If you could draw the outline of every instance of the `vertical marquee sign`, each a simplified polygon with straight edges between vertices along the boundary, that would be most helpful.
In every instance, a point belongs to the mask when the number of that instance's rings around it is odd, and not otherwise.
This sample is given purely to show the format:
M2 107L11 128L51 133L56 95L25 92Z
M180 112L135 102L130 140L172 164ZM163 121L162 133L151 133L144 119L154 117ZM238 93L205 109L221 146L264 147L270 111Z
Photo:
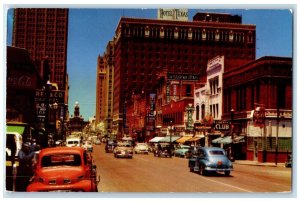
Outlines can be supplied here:
M191 117L193 117L194 107L193 108L192 104L189 104L185 109L187 113L187 118L188 116L186 126L187 131L188 130L193 130L194 128L193 118Z
M49 93L49 97L47 97L47 94L45 90L41 89L37 89L35 93L35 103L36 109L37 121L40 123L45 123L46 120L45 119L47 111L47 103L49 104L58 103L56 104L64 103L64 91L56 90L51 90ZM50 100L47 100L48 99Z

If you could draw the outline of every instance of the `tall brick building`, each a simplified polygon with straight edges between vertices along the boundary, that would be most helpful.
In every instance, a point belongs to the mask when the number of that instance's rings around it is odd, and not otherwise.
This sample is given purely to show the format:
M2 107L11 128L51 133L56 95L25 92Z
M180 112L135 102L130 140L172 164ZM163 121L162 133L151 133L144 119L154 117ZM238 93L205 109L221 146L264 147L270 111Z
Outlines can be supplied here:
M57 83L60 91L67 89L67 50L68 28L68 9L40 8L35 9L27 8L16 8L14 12L13 43L12 41L13 46L27 49L29 52L33 61L37 64L41 75L48 77L47 73L50 73L50 78L51 83ZM48 59L50 68L50 72L43 72L43 61Z
M133 93L140 93L143 89L147 95L154 91L154 87L157 72L164 68L171 72L178 72L194 74L200 74L200 81L206 81L206 68L208 60L218 55L224 55L225 59L225 71L249 62L255 59L256 41L256 26L242 24L242 17L228 14L202 13L198 13L194 16L193 21L184 21L153 19L147 19L121 18L116 30L116 34L114 38L115 63L114 76L113 125L114 134L122 131L124 101Z
M97 67L96 90L96 120L95 120L97 124L103 121L105 129L109 133L113 132L112 131L113 98L113 86L114 64L114 50L113 41L110 41L107 46L105 54L102 56L99 55L97 61Z

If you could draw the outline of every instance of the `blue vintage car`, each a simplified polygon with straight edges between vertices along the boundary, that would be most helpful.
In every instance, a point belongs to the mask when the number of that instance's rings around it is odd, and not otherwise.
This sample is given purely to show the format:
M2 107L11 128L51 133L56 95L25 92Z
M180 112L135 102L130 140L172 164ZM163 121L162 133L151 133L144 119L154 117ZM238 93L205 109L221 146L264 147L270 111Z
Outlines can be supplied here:
M189 151L190 147L191 146L185 145L178 145L175 149L174 154L175 158L176 156L183 157L187 158L187 152Z
M224 149L216 147L199 147L196 152L194 156L189 159L188 167L189 166L191 172L197 172L201 175L205 175L209 172L224 172L225 176L229 176L231 171L233 170L233 166L231 161L228 158Z

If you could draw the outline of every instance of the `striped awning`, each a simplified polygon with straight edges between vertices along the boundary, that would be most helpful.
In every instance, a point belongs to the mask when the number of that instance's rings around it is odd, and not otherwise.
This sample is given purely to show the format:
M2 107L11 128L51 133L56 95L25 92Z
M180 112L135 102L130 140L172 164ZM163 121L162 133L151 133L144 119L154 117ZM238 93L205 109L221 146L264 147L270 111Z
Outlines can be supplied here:
M244 136L238 136L234 138L233 143L240 143L245 142L245 140Z
M168 136L164 137L165 138L159 140L158 142L171 142L169 141L173 142L180 138L180 136L173 136L169 137L171 136Z
M221 139L218 143L223 144L228 144L232 143L232 139L231 136L225 136L225 137Z
M156 143L160 140L166 137L155 137L150 140L149 141L149 142Z
M192 136L182 136L182 137L176 140L176 142L183 144L183 143L192 138Z
M222 141L223 137L219 137L217 138L212 140L212 143L218 144L221 139Z
M202 138L204 138L204 135L200 135L202 136L198 136L192 137L193 138L186 140L189 142L194 142L200 140Z

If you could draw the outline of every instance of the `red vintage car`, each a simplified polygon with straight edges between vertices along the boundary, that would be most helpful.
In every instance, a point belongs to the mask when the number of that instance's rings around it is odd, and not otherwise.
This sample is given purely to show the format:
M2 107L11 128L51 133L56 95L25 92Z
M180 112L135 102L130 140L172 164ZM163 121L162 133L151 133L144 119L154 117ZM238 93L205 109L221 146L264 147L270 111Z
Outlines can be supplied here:
M96 166L92 164L92 160L91 156L83 148L79 147L55 147L53 148L48 148L41 150L38 156L37 161L35 167L35 173L33 177L31 182L27 188L27 192L97 192L97 186L101 178L97 177Z

